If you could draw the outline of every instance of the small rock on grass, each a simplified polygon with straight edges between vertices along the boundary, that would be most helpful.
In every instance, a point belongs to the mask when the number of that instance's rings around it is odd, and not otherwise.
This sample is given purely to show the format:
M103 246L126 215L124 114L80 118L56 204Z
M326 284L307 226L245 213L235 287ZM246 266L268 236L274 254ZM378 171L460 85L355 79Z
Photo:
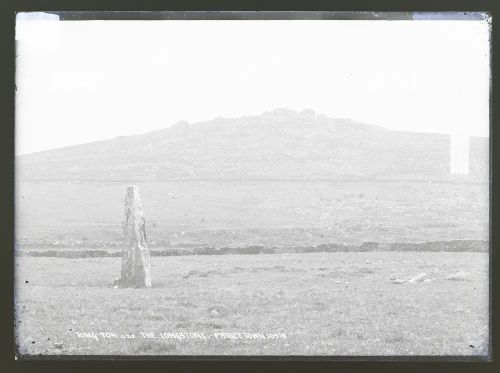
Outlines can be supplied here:
M421 273L416 275L415 275L408 279L407 282L410 283L418 283L424 281L427 275L426 273Z
M406 282L406 280L402 279L398 279L394 278L390 280L392 281L391 282L395 284L402 284Z
M416 283L429 282L433 280L425 273L421 273L408 277L410 278L405 279L391 278L391 282L395 284L402 284L407 283L412 284Z
M467 281L469 276L468 272L460 271L448 275L445 279L447 280L456 281Z

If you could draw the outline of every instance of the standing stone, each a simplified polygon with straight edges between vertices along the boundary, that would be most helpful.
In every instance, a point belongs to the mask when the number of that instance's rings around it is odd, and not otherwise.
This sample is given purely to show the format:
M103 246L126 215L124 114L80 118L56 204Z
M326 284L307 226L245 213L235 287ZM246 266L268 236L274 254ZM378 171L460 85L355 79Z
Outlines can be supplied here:
M139 187L134 185L127 187L125 202L125 216L123 226L125 241L125 246L122 259L121 278L114 283L120 287L151 287L150 260L150 253L147 245L145 223L139 192Z

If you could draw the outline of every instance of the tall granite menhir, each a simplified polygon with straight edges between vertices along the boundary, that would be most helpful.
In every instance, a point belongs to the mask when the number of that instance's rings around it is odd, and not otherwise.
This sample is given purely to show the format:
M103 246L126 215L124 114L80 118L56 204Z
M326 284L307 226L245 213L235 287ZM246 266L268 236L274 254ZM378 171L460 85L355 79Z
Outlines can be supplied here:
M138 186L132 185L127 188L125 202L125 216L123 225L125 244L122 261L121 278L114 283L119 287L151 287L150 258L150 253L147 245L144 215L140 198Z

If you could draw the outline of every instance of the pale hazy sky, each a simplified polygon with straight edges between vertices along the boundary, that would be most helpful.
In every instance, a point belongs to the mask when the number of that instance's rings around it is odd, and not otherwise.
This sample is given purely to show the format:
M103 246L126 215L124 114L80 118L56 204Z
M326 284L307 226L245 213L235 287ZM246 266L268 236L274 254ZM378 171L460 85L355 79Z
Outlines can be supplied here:
M350 21L345 20L295 21L60 21L18 21L16 31L17 49L16 153L20 154L164 128L182 120L193 122L209 120L219 116L230 117L260 114L265 111L283 107L298 110L309 108L332 117L349 118L397 130L426 131L453 134L488 136L489 60L489 30L487 21Z

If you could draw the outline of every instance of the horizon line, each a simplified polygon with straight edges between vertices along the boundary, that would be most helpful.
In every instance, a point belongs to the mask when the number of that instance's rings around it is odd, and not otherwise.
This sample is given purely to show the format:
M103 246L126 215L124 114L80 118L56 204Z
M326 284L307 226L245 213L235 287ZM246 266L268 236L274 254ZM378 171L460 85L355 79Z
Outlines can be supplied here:
M191 123L185 120L180 120L165 127L144 132L125 135L118 135L97 140L89 141L50 148L23 153L15 154L15 157L30 155L50 151L85 145L112 140L117 138L139 136L150 134L155 132L167 130L178 124L182 123L190 125L202 125L218 119L238 119L252 117L259 117L269 113L280 111L285 111L292 112L299 115L305 112L311 112L316 116L323 116L335 120L346 120L370 126L381 128L388 131L424 134L430 134L450 136L473 137L482 138L486 139L490 138L489 134L486 136L468 134L454 134L439 132L435 132L412 130L413 131L405 130L390 129L382 125L368 123L345 117L330 117L325 114L319 113L312 109L308 108L299 111L292 109L281 107L278 108L261 112L261 114L248 115L244 115L237 117L229 117L219 116L206 120Z

